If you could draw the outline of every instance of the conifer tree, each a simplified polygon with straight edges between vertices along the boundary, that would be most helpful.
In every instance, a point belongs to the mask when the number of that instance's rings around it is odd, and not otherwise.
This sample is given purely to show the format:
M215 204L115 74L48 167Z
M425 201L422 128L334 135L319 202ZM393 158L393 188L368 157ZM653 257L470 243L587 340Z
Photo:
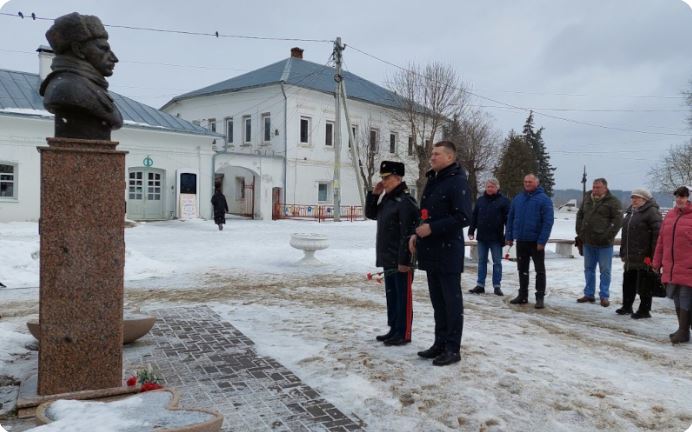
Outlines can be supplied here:
M510 198L523 191L523 179L525 175L536 172L536 161L532 150L525 140L523 136L518 135L512 130L504 141L501 159L494 171L495 177L499 180L503 193Z
M523 130L523 138L532 150L534 154L536 169L535 173L539 180L541 185L548 196L552 196L555 183L554 176L555 169L550 163L550 157L546 149L544 141L542 137L543 127L535 131L533 123L533 114L531 110L525 122Z

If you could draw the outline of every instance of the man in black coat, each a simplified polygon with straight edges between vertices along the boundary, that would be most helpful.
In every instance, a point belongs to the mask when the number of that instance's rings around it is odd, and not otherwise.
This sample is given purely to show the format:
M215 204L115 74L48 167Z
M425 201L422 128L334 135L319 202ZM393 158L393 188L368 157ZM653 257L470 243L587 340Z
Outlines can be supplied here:
M456 147L451 141L440 141L433 146L430 162L432 170L427 173L427 182L421 199L421 213L424 220L409 241L409 248L417 253L419 269L426 270L430 296L434 311L435 327L435 341L429 349L417 353L420 357L433 359L433 365L440 366L447 365L460 361L459 353L463 327L463 299L461 291L461 274L463 270L465 245L464 247L463 227L468 226L471 218L471 203L466 174L456 161Z
M217 188L214 195L212 196L211 203L213 207L215 224L217 224L220 231L223 230L223 226L225 223L225 215L229 210L225 196L223 194L219 188Z
M485 193L478 199L474 208L468 233L469 240L477 239L478 261L478 274L476 287L468 292L475 294L481 294L485 292L485 281L487 273L488 252L491 252L493 265L492 278L494 293L499 296L504 296L501 289L502 271L502 251L504 244L505 228L511 202L499 192L499 180L492 178L486 181Z
M375 338L388 346L399 346L411 342L412 308L412 299L411 284L413 276L413 270L411 266L411 255L408 249L408 239L414 233L418 220L418 210L415 200L410 196L406 183L402 181L405 171L404 163L389 161L382 161L379 175L383 178L367 196L365 211L366 217L377 220L376 255L376 266L384 268L384 276L389 332ZM386 193L380 201L380 195Z

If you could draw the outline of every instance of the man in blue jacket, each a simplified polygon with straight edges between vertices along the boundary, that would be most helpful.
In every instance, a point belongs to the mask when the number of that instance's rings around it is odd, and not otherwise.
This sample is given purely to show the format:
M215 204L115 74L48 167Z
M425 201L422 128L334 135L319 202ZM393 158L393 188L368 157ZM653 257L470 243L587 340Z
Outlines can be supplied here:
M485 281L487 273L488 252L491 252L493 265L492 276L492 284L496 295L500 296L504 295L501 289L502 269L502 250L505 240L505 227L510 206L510 201L499 192L500 185L498 179L492 178L486 181L485 193L478 199L474 208L470 226L468 232L468 239L473 240L477 238L478 261L477 286L468 292L476 295L485 293Z
M471 215L471 199L465 172L456 161L456 147L451 141L442 141L434 144L430 160L431 169L427 174L427 181L422 197L420 207L423 221L409 241L409 246L412 252L417 251L419 268L426 271L430 296L434 311L435 329L435 341L429 349L417 353L421 357L433 360L433 365L442 366L460 361L460 346L463 328L463 300L461 290L461 275L463 268L465 248L463 234L463 227L468 226Z
M533 174L529 174L524 177L524 192L518 195L513 199L508 217L506 235L506 244L512 246L516 239L516 252L520 286L518 296L509 302L520 305L528 303L529 265L530 260L533 260L536 277L535 309L543 309L546 284L545 259L545 245L549 239L554 220L553 203L540 186L538 178Z

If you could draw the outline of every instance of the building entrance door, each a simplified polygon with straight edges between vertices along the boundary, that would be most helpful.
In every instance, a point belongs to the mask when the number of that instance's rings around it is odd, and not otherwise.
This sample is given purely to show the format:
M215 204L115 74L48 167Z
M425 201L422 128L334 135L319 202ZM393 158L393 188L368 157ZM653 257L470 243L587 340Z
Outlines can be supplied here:
M128 171L128 200L127 213L129 218L137 220L160 220L165 219L164 203L163 196L165 174L165 170L150 168L130 168Z

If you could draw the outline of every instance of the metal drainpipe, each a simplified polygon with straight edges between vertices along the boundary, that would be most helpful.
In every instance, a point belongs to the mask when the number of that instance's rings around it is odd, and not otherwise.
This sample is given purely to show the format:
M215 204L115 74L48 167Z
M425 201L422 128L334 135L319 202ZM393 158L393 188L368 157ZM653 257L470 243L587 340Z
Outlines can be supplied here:
M281 90L284 98L284 134L283 138L284 142L284 186L283 191L284 205L287 200L287 171L288 167L287 140L287 97L284 86L284 82L282 80L280 83Z

